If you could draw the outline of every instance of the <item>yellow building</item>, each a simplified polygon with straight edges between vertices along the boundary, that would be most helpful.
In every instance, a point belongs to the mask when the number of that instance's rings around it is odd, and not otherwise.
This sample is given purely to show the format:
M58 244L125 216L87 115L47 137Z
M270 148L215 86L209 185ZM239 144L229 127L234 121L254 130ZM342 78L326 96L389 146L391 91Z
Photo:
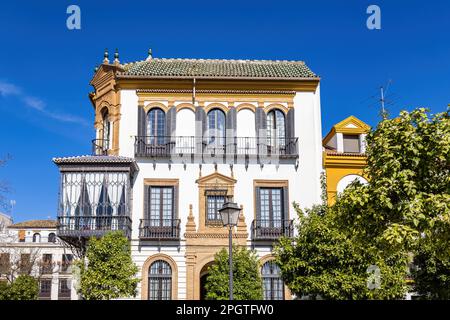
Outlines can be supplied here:
M341 192L353 181L357 179L363 183L367 183L366 179L363 175L363 170L367 163L367 159L365 153L365 138L371 127L353 116L350 116L332 127L332 128L323 140L323 166L326 174L327 186L328 203L332 205L335 201L336 194Z

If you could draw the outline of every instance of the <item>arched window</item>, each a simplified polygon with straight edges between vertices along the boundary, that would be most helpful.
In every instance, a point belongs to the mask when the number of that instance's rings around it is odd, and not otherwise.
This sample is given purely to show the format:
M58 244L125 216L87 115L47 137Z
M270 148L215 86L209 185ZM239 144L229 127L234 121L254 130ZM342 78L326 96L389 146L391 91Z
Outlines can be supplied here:
M48 242L55 243L56 241L56 234L54 233L49 233L48 238Z
M171 300L172 291L172 270L170 266L166 261L162 260L157 260L151 264L149 268L148 279L148 300Z
M209 138L208 140L208 144L212 144L216 146L225 146L225 134L226 130L225 123L225 115L223 111L219 109L213 109L209 111L207 116L208 120L208 134Z
M274 261L267 261L262 267L262 274L263 286L264 300L284 300L284 286L283 282L281 278L281 273L279 268Z
M102 125L101 134L102 144L103 150L107 150L109 149L110 141L110 135L111 125L109 117L109 113L107 108L102 109Z
M39 233L35 233L33 236L33 242L38 243L40 242L41 237Z
M269 112L267 116L267 130L268 144L270 147L283 146L285 145L285 130L286 132L285 123L285 117L283 112L277 109L274 109Z
M164 111L158 108L153 108L148 112L147 117L147 129L148 143L154 145L159 145L164 143L165 129L165 115Z

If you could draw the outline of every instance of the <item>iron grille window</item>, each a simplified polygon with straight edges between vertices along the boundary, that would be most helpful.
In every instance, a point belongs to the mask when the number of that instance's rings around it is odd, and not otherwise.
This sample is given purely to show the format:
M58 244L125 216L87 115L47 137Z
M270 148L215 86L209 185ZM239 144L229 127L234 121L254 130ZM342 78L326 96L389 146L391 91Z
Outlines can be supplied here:
M282 227L283 213L284 210L283 205L283 188L260 188L260 217L258 217L261 227L274 227L278 228Z
M71 294L70 281L69 279L60 279L59 282L58 297L61 298L70 298Z
M165 115L164 111L158 108L154 108L149 111L147 118L147 127L148 143L154 145L160 145L164 143L165 129Z
M151 264L149 269L148 288L148 300L170 300L172 291L172 271L170 265L166 262L162 260L158 260Z
M42 279L41 281L40 279L40 288L39 297L42 298L50 298L51 296L51 284L52 286L51 280L46 279Z
M218 210L222 208L223 205L226 201L227 190L208 190L204 193L206 193L206 205L207 211L206 220L206 224L215 224L222 225L222 221L221 216Z
M31 255L29 254L21 254L20 263L20 268L19 266L20 272L20 273L25 274L29 274L31 271L31 266L32 268L31 261Z
M61 271L64 272L69 272L69 270L72 264L73 259L73 255L71 254L63 254L62 257L62 262Z
M284 285L280 275L280 270L278 266L274 261L267 261L262 267L262 274L263 286L264 300L284 300Z
M8 253L0 253L0 274L2 274L9 273L10 269L10 254Z
M149 208L148 212L150 217L148 217L150 226L166 226L168 227L172 225L172 220L174 216L174 187L153 187L153 186L149 188Z
M42 263L42 273L46 274L51 273L53 268L52 261L52 254L43 254Z

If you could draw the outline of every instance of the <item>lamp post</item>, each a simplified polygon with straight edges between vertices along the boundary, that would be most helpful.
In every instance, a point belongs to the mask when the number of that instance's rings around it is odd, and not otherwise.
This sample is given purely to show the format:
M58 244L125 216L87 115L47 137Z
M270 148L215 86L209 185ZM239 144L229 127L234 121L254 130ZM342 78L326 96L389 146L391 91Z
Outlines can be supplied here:
M237 225L237 222L241 209L236 203L232 202L227 202L223 204L222 208L218 210L221 216L224 226L229 226L229 300L233 300L233 280L232 257L232 228Z

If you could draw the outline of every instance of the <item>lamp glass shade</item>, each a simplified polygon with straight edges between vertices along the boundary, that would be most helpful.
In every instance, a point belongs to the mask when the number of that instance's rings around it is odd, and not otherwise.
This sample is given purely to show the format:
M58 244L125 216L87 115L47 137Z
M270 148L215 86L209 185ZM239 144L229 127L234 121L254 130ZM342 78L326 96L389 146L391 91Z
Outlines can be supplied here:
M236 203L230 202L226 202L226 204L225 202L220 210L219 208L219 212L221 216L223 223L224 227L229 225L233 226L237 225L238 218L240 213L241 209Z

